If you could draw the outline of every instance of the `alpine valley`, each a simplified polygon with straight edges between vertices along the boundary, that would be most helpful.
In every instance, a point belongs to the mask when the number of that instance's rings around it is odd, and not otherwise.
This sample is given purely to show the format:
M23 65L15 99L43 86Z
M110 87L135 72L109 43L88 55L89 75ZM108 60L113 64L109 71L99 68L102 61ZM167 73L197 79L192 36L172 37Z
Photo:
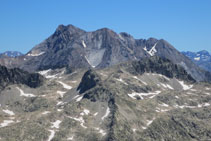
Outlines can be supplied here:
M107 28L103 28L92 32L88 32L71 25L60 25L52 35L41 43L37 45L24 55L10 56L3 55L0 60L0 140L5 141L66 141L70 140L79 141L129 141L168 140L175 141L182 140L186 141L211 140L211 72L202 69L190 59L178 51L169 43L163 39L158 40L154 38L144 39L135 39L127 33L123 32L118 34Z

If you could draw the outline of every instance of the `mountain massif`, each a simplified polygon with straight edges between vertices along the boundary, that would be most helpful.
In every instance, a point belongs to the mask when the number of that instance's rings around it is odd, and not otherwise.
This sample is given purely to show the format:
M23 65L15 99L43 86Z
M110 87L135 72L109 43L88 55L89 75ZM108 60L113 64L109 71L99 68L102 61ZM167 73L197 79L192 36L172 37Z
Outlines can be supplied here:
M204 50L197 52L191 52L189 51L185 52L181 52L188 57L196 64L203 69L208 71L211 72L211 56L209 52Z
M204 140L211 140L211 77L210 73L201 69L188 58L163 39L159 40L153 38L145 39L135 39L130 35L126 33L116 33L110 29L104 28L92 32L88 32L71 25L66 26L60 25L52 35L41 43L36 46L26 54L18 57L1 57L0 64L5 65L0 67L0 140L5 141L96 141L166 141L189 140L193 141Z
M63 26L65 25L60 25L52 35L41 43L36 46L30 51L26 55L16 58L4 59L0 59L0 64L4 65L8 67L17 67L25 70L31 72L42 70L53 69L65 67L69 67L73 69L84 68L103 68L124 62L132 60L140 60L146 57L154 56L158 56L163 57L168 59L174 63L183 66L188 73L197 81L209 81L211 80L208 72L203 71L188 58L174 48L173 46L163 39L159 40L153 38L145 39L135 39L130 35L125 32L118 34L111 30L107 28L103 28L92 32L88 32L71 25Z

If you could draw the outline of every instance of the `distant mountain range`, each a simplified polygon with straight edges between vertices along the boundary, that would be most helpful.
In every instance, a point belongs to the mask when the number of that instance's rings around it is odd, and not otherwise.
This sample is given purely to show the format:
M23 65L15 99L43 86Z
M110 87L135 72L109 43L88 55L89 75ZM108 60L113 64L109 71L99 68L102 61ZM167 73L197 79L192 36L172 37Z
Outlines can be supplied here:
M144 39L135 39L127 33L123 32L118 34L111 30L112 29L104 28L92 32L88 32L71 25L63 26L65 25L60 25L52 35L41 43L33 48L26 54L22 56L15 58L4 59L0 59L0 64L4 65L8 67L16 67L32 72L43 70L60 68L67 67L71 68L72 70L80 68L103 68L114 65L124 62L132 60L140 60L146 57L157 56L163 57L169 59L174 63L183 66L188 73L191 74L194 79L198 81L207 81L208 77L206 72L202 70L196 65L188 58L178 51L170 44L166 41L162 39L159 40L154 38Z
M188 52L181 52L188 57L196 64L203 69L211 72L211 55L208 51L204 50L197 52L186 51Z
M0 58L7 57L16 57L24 55L20 52L16 51L7 51L3 53L0 53Z

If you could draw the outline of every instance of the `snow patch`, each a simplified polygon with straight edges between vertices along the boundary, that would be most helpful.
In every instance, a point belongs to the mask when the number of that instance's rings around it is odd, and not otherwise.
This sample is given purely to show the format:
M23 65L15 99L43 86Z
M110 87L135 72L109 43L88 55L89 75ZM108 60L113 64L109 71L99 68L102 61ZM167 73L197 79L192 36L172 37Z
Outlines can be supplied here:
M206 106L210 106L210 104L209 103L206 103L202 106L208 107Z
M154 119L152 120L147 120L147 126L148 126L152 123Z
M57 128L58 130L60 123L63 121L57 120L56 121L51 123L52 124L51 128Z
M198 90L192 89L189 90L195 92Z
M134 76L132 77L138 80L145 85L147 85L147 83L143 81L136 76Z
M210 106L210 103L202 103L204 104L199 104L196 106L180 105L182 106L176 105L173 107L177 108L182 108L180 109L187 108L199 108L206 107Z
M204 89L209 90L211 89L206 87L206 88Z
M50 111L45 111L41 114L44 115L51 113Z
M159 83L165 88L167 88L173 90L175 89L168 84Z
M170 110L166 109L162 109L157 107L155 111L158 112L166 112Z
M83 96L79 95L77 95L73 97L73 101L75 98L77 103L78 102L82 100Z
M192 85L187 85L183 82L185 81L181 81L177 80L183 88L183 90L187 90L192 88L194 86Z
M91 112L90 111L86 109L85 108L83 112L87 115Z
M177 97L176 95L175 98L179 99L178 95Z
M55 134L55 131L53 130L48 130L50 133L50 137L49 135L48 141L50 141L54 138Z
M146 127L142 126L142 129L145 129L143 130L148 129Z
M46 70L40 71L38 73L44 76L49 72L52 70L50 69Z
M107 133L103 130L99 128L94 128L99 131L97 132L103 135L101 136L105 136L106 134Z
M39 71L38 73L44 76L45 78L49 79L62 78L57 76L60 75L60 76L65 73L64 72L63 70L61 73L58 73L53 75L47 74L53 70L49 69L47 70Z
M60 105L64 105L65 103L61 101L59 101L58 103L57 101L57 106Z
M82 113L79 114L83 116L83 115L87 115L91 112L89 110L85 109L84 110Z
M61 96L59 97L63 97L66 92L62 91L57 91L57 93Z
M14 112L7 109L2 111L4 112L10 115L10 116L14 116L16 114Z
M83 117L76 118L74 117L70 117L70 116L68 117L77 121L79 121L81 126L86 129L88 127L84 126L85 121L84 121Z
M81 95L77 95L72 98L73 100L79 97Z
M116 80L126 85L129 85L127 83L122 80L122 78L117 79L119 78L115 78Z
M63 109L57 109L58 113L59 112L63 111Z
M0 124L0 128L3 127L5 127L14 122L13 120L4 120L3 123Z
M145 130L146 129L148 129L146 128L150 125L150 123L151 125L154 120L154 118L151 120L146 120L147 124L146 122L147 127L141 126L143 127L141 128Z
M210 93L209 93L205 93L203 94L210 95Z
M154 95L149 98L152 98L161 93L161 91L154 91L156 92L142 93L138 93L134 92L130 94L127 95L133 99L138 99L136 98L137 96L140 97L142 99L144 99L143 96L147 96Z
M163 104L159 104L164 107L168 107L170 106L164 103L161 103Z
M74 136L67 138L67 140L73 140Z
M85 44L84 40L82 40L82 44L84 48L87 48L86 44Z
M170 81L170 79L164 75L155 73L152 73L152 75L156 75L165 79L169 81Z
M195 57L194 60L199 61L200 59L200 57Z
M99 74L105 77L107 77L107 75L102 73Z
M76 101L77 102L81 101L83 97L84 96L81 96L77 98Z
M103 130L101 129L100 128L99 133L103 135L101 136L105 136L106 134L107 133Z
M153 47L152 47L148 52L146 47L144 47L144 49L150 56L154 56L157 51L155 47L156 47L157 43L155 43Z
M24 93L24 91L18 87L16 87L20 92L20 96L29 97L35 97L35 95L33 94L28 94Z
M57 82L60 83L64 88L70 90L68 89L72 89L72 87L60 81Z
M46 52L42 52L38 53L31 53L27 54L27 56L31 56L36 57L34 56L39 56L45 53Z
M110 111L109 107L107 107L105 115L101 118L103 120L109 115Z

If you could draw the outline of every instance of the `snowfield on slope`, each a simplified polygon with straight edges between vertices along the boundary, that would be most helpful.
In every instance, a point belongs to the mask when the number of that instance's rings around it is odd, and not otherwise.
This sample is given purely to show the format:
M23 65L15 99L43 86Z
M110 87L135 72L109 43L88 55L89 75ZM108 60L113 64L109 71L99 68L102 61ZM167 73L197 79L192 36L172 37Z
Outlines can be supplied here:
M20 96L29 97L37 97L33 94L30 94L24 93L24 91L18 87L16 87L20 92Z

